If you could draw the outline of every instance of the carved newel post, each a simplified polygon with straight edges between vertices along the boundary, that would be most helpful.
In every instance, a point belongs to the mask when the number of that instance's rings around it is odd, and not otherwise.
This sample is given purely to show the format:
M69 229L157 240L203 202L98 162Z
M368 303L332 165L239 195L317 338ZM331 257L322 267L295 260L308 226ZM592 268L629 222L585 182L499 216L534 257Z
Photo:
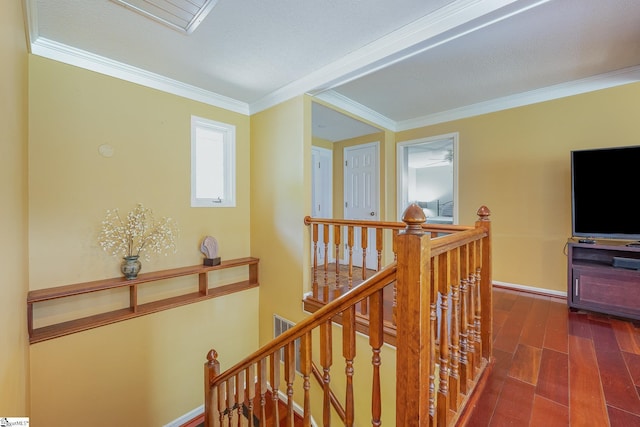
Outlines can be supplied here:
M219 391L211 388L211 383L220 373L220 364L218 360L218 354L216 350L212 349L206 355L207 360L204 365L205 391L204 395L205 397L205 427L212 427L220 425L218 418L214 412L217 410L219 397L218 395Z
M429 422L429 387L424 385L429 384L430 340L431 342L429 281L430 261L430 238L422 230L421 226L427 220L419 205L413 204L405 210L402 219L407 228L398 234L396 242L397 250L397 305L399 309L397 315L397 323L396 426L427 426Z

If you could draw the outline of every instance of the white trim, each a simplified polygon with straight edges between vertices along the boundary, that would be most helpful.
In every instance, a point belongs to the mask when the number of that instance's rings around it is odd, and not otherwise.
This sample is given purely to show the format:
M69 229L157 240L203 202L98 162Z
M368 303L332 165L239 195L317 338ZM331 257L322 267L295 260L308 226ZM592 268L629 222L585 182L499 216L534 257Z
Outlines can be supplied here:
M236 207L236 139L235 126L230 124L220 122L192 115L191 118L191 207L218 208ZM198 143L202 141L198 137L196 132L200 130L214 131L216 135L222 136L223 150L224 153L222 161L223 184L224 186L222 198L214 199L210 197L198 197L196 193L199 176L197 168L199 158L197 151ZM215 161L215 158L209 158L205 160Z
M533 1L511 0L462 0L454 2L380 39L357 51L275 91L250 104L184 83L138 68L38 36L37 0L26 0L24 6L27 37L31 42L29 47L32 54L121 79L245 115L250 115L264 110L306 92L346 111L366 119L379 126L397 132L504 110L640 81L640 65L547 87L402 121L396 121L364 106L332 90L340 85L370 73L408 57L545 3L550 0ZM475 19L479 22L471 28L464 25ZM490 20L491 11L500 15Z
M195 418L204 412L204 404L203 404L187 413L172 421L164 425L164 427L179 427L189 421Z
M31 45L31 50L33 54L127 81L139 84L143 86L159 90L249 116L249 104L175 80L101 56L44 38L38 37Z
M278 104L303 92L308 92L312 95L334 88L364 76L443 43L443 38L451 40L540 5L551 0L459 0L450 3L439 9L321 68L316 71L269 94L251 105L252 114ZM518 3L516 7L509 8L508 6ZM473 22L474 26L470 27L468 22Z
M37 9L36 0L27 0L23 2L23 17L25 24L25 33L27 40L29 53L33 53L32 50L32 42L38 38L38 16L36 12Z
M582 79L564 83L487 101L454 109L403 121L396 122L396 131L402 131L475 116L538 103L622 85L640 81L640 66L635 66Z
M502 287L528 292L558 297L567 298L567 292L551 290L543 288L533 287L529 286L498 281L493 280L493 285L498 285Z
M395 132L397 129L397 122L396 122L381 114L337 92L333 90L330 90L314 95L315 98L323 101L335 107L346 111L356 116L369 121L379 126Z

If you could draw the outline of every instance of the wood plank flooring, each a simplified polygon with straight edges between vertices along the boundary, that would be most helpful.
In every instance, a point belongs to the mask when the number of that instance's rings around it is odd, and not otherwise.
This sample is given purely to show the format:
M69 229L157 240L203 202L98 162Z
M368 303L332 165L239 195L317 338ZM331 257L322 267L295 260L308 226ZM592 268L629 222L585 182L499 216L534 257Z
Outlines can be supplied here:
M563 299L535 295L499 288L494 288L494 351L495 363L489 375L485 389L468 419L467 426L526 426L627 427L640 426L640 328L634 322L589 312L571 312Z

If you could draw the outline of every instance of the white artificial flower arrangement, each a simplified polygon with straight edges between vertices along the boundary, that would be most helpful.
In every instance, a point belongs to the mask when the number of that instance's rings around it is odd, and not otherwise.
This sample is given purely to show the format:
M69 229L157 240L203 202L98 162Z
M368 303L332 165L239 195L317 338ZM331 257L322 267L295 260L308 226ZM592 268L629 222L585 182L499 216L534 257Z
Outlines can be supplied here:
M129 257L140 256L149 261L151 253L166 255L170 252L176 253L176 240L178 236L178 230L176 222L170 218L164 217L156 222L152 210L139 203L134 209L127 214L124 218L120 216L118 209L107 210L106 216L102 223L102 227L99 237L99 244L105 251L114 256Z

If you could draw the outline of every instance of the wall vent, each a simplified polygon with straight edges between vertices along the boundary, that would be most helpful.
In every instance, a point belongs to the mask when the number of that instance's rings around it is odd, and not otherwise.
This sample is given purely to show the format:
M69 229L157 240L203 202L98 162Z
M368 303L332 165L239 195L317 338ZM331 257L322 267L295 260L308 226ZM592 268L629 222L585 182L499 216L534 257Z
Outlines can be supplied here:
M274 339L280 335L290 329L296 324L283 318L277 315L274 315ZM300 339L296 339L294 343L295 349L295 364L296 372L301 373L300 347ZM280 355L280 361L284 364L284 349L281 349L279 353Z

